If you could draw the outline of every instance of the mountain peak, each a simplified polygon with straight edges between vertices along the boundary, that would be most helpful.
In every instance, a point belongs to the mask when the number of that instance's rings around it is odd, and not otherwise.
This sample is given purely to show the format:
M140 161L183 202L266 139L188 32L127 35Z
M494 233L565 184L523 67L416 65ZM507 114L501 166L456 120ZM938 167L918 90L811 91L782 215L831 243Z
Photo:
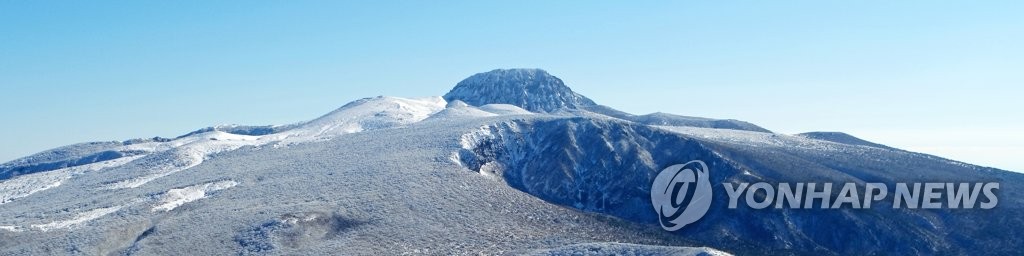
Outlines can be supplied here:
M478 106L489 104L507 104L514 105L533 112L554 112L561 109L577 109L581 107L596 105L593 101L573 91L560 79L541 69L497 69L487 72L479 73L462 80L448 93L443 98L448 101L459 100L471 105Z

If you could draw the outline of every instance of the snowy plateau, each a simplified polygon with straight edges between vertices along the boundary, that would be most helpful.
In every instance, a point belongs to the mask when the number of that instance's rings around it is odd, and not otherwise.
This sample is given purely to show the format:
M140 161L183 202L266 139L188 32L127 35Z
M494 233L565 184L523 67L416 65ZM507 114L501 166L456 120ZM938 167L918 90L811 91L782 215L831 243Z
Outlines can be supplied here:
M658 255L890 255L1014 255L1024 251L1023 175L894 148L836 132L815 132L793 135L780 134L744 121L681 116L662 113L635 115L603 106L571 90L562 80L540 69L505 69L476 74L460 82L443 97L412 98L378 97L357 100L314 120L296 124L260 126L222 125L200 129L179 137L73 144L0 164L0 255ZM999 205L992 209L895 209L882 200L872 209L727 209L728 197L717 194L706 216L676 233L662 230L649 199L652 180L663 167L699 158L710 166L712 184L732 183L829 182L833 183L964 182L1000 182Z

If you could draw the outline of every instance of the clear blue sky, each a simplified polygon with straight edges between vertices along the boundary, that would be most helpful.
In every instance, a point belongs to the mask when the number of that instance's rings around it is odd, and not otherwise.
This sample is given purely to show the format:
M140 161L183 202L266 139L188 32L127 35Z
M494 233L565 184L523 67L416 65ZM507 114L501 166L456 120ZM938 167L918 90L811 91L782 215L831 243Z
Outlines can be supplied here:
M1 1L0 10L0 162L70 143L161 136L170 137L215 124L285 124L314 118L357 98L381 95L412 97L444 94L461 79L478 72L505 67L534 67L546 69L595 101L633 113L666 112L686 115L747 120L778 132L843 131L881 143L988 166L1024 171L1024 66L1024 1L707 1L702 3L613 1L217 1ZM701 104L679 104L678 97L696 95L706 100Z

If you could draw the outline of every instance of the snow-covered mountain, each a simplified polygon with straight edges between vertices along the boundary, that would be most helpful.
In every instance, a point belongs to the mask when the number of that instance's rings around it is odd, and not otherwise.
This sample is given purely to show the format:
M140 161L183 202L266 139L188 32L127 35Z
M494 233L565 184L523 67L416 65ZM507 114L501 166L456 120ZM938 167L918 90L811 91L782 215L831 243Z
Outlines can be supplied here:
M196 254L203 255L244 254L533 254L542 255L677 254L681 255L772 254L1014 254L1023 249L1024 221L1020 191L1024 175L891 148L841 133L778 134L746 122L664 114L634 115L597 104L570 89L559 79L540 69L510 69L480 73L461 81L444 97L416 98L376 97L355 101L316 119L298 124L263 126L220 125L201 129L173 139L159 138L76 144L47 151L0 165L0 255L77 254ZM991 210L901 209L891 208L821 210L725 208L727 197L715 197L709 215L680 232L662 231L649 200L651 182L662 167L693 159L703 159L712 169L712 184L727 182L929 182L1001 182L999 207Z

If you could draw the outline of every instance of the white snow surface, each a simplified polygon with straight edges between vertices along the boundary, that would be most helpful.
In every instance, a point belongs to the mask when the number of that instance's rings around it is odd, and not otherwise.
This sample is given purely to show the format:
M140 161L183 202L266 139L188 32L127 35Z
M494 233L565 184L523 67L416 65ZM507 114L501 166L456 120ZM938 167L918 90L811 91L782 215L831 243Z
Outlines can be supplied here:
M455 101L454 103L462 103L460 104L450 104L444 109L432 115L427 119L442 119L465 118L470 118L489 117L498 116L498 114L493 113L482 110L472 106L467 105L459 101Z
M267 136L276 139L281 139L288 143L305 142L317 140L326 140L339 135L360 132L366 130L375 130L401 126L419 122L444 109L447 103L442 97L405 98L382 96L372 98L367 98L355 101L321 117L279 134Z
M514 105L506 104L485 104L487 105L480 106L479 109L485 111L496 114L501 115L534 115L535 113L526 110Z
M63 220L55 221L43 224L39 224L31 225L31 227L45 232L60 229L70 228L99 218L117 211L121 209L120 205L112 207L98 208L77 214L74 218Z
M24 230L21 228L16 226L4 225L0 225L0 230L5 230L11 232L21 232Z
M529 253L529 255L577 255L581 256L614 255L665 255L694 256L731 256L732 254L707 247L682 247L660 246L632 244L611 242L593 243L575 244L549 249L545 249L539 250Z
M239 183L230 180L207 183L182 188L172 189L161 195L159 204L153 207L152 211L170 211L186 203L192 202L204 198L210 193L236 186Z

